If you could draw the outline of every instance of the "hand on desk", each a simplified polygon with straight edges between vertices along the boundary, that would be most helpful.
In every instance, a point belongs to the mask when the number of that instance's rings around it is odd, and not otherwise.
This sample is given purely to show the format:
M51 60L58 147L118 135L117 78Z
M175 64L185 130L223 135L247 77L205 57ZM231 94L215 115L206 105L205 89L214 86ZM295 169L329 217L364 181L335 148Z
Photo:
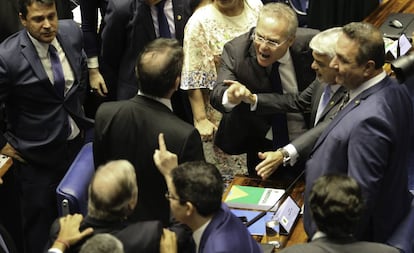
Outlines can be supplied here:
M266 179L275 172L278 167L283 163L283 158L284 158L283 154L279 151L270 151L266 152L260 152L258 153L258 157L263 160L263 161L258 164L255 169L260 177L265 180Z
M154 153L153 158L155 164L159 170L164 176L168 176L172 170L178 166L178 160L177 155L168 151L165 142L163 133L160 133L158 137L159 145L159 149L156 149Z

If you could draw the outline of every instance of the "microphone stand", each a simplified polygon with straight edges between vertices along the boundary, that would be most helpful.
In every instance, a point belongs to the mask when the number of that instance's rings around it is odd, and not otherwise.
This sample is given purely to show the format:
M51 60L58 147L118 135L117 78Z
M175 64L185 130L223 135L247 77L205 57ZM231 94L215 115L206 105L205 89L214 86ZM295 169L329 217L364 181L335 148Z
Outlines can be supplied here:
M279 203L288 196L293 188L297 182L303 175L305 171L305 169L301 171L301 172L294 180L286 189L284 193L282 195L271 207L255 216L254 218L244 224L246 225L244 226L248 227L255 223L259 220L266 215L266 213L270 211L277 205L277 207L274 212L275 213L277 212L280 206Z

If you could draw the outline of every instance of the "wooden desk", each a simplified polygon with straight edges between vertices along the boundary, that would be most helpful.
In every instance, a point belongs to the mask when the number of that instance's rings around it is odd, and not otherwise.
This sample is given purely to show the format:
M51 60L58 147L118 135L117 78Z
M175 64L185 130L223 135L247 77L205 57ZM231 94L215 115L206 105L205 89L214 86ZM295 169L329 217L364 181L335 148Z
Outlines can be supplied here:
M410 0L388 0L382 2L368 17L364 19L364 21L372 24L377 27L380 27L381 25L386 19L390 13L414 13L414 1Z
M287 183L257 179L258 178L251 178L243 176L235 176L235 177L229 186L226 190L223 196L223 201L228 193L230 189L232 184L238 185L253 186L273 188L287 189L289 182ZM290 236L282 236L282 243L283 247L290 246L295 244L307 242L307 236L304 230L303 221L302 215L300 216L293 230L290 234ZM303 202L303 194L305 187L304 181L299 180L296 184L290 196L294 199L299 206L302 206ZM257 241L261 242L264 240L263 236L253 236Z

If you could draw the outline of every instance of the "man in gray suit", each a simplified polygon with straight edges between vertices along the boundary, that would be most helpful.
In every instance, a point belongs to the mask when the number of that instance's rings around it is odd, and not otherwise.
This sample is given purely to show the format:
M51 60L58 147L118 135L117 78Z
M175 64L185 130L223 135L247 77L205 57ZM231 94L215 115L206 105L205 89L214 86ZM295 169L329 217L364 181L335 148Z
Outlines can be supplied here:
M312 238L311 242L306 244L300 244L289 247L281 251L281 253L297 253L301 252L316 253L334 252L349 253L359 252L370 253L398 253L400 250L384 244L362 241L357 241L353 235L353 233L362 215L364 206L364 201L361 193L361 189L355 179L345 175L335 174L322 176L316 181L312 187L309 199L309 206L313 219L318 227L318 231Z
M252 110L251 106L235 96L235 90L239 87L246 87L252 92L257 94L260 101L262 96L271 93L297 93L304 90L315 79L315 74L310 67L312 62L311 51L308 46L310 39L318 32L314 30L297 28L298 24L296 13L288 6L282 3L268 3L261 9L256 28L230 41L224 46L221 63L218 73L217 84L213 89L210 101L213 107L223 113L223 117L220 123L215 139L215 144L225 152L231 154L238 154L247 153L247 166L250 175L256 175L255 167L260 162L258 151L274 149L285 145L292 139L303 133L308 127L302 114L287 114L260 115Z
M337 112L341 101L344 95L345 88L336 82L336 69L329 67L329 63L335 55L335 48L337 39L341 29L337 27L329 29L319 33L312 38L309 45L312 50L314 60L311 66L315 71L317 77L304 91L299 94L285 94L283 95L274 93L262 95L261 99L257 102L257 94L252 94L248 91L238 93L245 95L245 101L253 105L257 103L256 112L263 115L279 112L310 112L310 124L314 127L297 138L287 145L275 151L259 152L259 158L264 160L256 166L256 170L259 176L266 179L282 164L286 166L293 166L299 160L304 161L308 157L309 153L320 134Z

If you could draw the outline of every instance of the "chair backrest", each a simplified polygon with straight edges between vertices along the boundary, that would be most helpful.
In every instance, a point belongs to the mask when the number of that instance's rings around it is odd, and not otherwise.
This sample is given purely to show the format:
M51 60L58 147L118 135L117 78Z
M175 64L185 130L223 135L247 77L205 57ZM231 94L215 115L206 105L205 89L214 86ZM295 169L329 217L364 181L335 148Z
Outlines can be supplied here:
M387 243L388 244L395 247L399 249L404 253L414 253L414 199L413 199L411 204L411 208L409 212L402 222L400 224L396 230L388 240Z
M92 142L91 142L84 145L78 154L64 177L59 184L56 190L57 195L58 209L59 215L62 216L67 214L80 213L85 216L87 212L88 191L88 187L93 175L94 175L95 169L93 157Z

